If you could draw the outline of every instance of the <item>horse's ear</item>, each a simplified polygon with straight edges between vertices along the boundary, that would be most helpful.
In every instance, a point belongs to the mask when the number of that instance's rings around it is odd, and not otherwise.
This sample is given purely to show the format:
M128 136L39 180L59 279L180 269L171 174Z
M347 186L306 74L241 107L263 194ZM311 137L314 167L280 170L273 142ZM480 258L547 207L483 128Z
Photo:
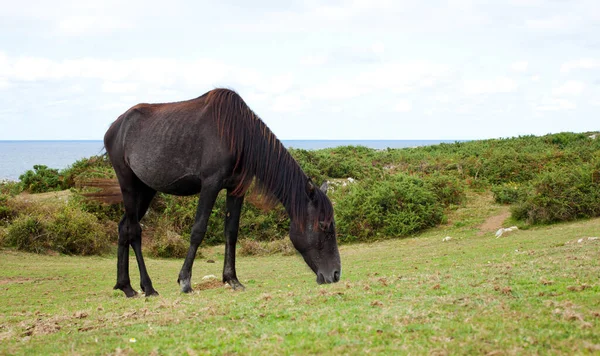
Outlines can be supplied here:
M306 190L307 194L311 200L313 199L315 192L316 187L310 178L307 183Z
M327 194L328 188L328 182L326 181L321 185L320 189L323 193Z

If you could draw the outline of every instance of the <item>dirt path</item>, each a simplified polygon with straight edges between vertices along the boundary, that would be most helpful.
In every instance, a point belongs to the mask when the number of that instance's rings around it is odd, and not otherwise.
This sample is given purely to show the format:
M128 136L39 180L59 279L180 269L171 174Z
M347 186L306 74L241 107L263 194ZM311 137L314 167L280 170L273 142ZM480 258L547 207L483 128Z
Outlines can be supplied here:
M480 236L488 232L494 232L501 228L505 220L511 216L510 211L507 209L498 214L490 217L482 224L479 227L480 232L477 234Z

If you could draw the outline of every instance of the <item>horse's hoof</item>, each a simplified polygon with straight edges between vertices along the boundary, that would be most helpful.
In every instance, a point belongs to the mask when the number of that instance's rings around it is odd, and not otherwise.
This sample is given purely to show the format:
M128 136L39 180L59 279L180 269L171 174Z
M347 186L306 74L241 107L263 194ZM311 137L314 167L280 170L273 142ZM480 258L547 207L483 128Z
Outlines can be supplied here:
M151 291L145 293L145 297L154 297L159 296L159 294L156 290L152 289Z
M113 287L114 290L121 290L125 294L127 298L131 298L137 296L138 293L129 285L125 286L124 287L118 284Z
M231 287L234 291L243 291L245 290L245 286L240 283L239 281L235 280L229 280L231 281L227 281L227 282Z
M180 280L179 282L182 294L183 293L189 293L193 292L193 289L191 287L190 281L189 280L185 281L184 280Z
M139 294L136 291L131 288L127 288L129 289L123 289L123 291L125 294L127 298L132 298L137 296Z

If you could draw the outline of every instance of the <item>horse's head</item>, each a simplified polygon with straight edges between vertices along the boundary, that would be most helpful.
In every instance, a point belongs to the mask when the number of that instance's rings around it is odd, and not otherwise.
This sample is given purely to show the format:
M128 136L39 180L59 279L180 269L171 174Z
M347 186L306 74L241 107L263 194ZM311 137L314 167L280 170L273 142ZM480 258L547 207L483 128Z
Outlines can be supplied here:
M341 276L341 263L336 238L335 223L333 217L333 209L330 201L326 195L327 185L325 182L319 190L310 180L307 187L307 193L309 201L304 221L292 221L290 229L290 238L293 244L303 257L307 264L317 276L317 283L321 284L326 283L334 283L339 281Z

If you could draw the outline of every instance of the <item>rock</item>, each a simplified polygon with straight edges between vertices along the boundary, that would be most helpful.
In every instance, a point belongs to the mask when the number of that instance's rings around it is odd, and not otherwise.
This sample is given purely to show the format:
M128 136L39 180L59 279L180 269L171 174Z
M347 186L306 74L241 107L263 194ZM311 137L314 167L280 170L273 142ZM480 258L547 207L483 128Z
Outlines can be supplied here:
M441 241L446 242L452 240L452 237L448 236L447 236Z
M205 280L218 279L215 275L207 275L203 277L202 280Z

